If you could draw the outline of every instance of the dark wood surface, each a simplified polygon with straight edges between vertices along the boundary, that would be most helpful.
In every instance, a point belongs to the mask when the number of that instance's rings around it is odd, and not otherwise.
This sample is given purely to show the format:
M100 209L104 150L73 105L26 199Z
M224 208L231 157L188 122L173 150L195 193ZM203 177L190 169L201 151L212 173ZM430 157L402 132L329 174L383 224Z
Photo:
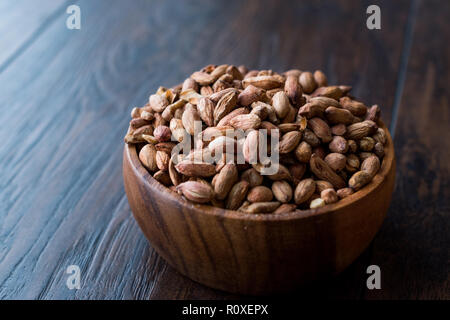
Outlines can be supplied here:
M298 298L409 299L449 299L449 213L450 209L449 76L450 4L446 1L378 1L382 15L382 30L366 29L366 9L371 1L143 1L81 1L82 30L68 30L65 25L67 6L75 2L47 1L2 2L0 9L0 202L0 299L216 299L245 298L210 289L183 277L166 264L152 249L132 217L123 187L122 174L122 137L125 133L131 107L142 104L159 85L174 85L193 71L209 63L245 64L252 68L324 70L332 83L353 84L353 93L367 103L377 103L382 107L383 117L393 133L398 165L396 188L388 216L373 243L354 264L334 279L299 289L295 294ZM382 290L366 289L366 267L372 264L380 265L382 275ZM69 290L66 286L66 267L79 264L81 271L81 290Z

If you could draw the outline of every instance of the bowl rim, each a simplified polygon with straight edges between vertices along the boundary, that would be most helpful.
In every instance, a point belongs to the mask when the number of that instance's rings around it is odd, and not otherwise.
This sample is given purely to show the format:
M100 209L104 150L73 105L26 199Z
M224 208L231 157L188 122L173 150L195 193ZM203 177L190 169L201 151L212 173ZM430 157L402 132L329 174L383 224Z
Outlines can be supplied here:
M317 217L337 211L354 203L362 200L366 196L379 187L384 181L393 167L395 160L395 153L392 139L388 129L380 119L376 124L386 132L386 143L384 147L385 154L380 168L378 172L373 178L371 182L361 189L347 197L338 201L337 203L327 205L319 208L303 210L297 209L290 212L277 214L257 213L248 213L216 207L204 204L196 204L185 199L180 195L160 183L155 179L151 175L140 162L135 144L125 144L124 148L125 156L124 161L128 160L133 171L147 189L158 192L165 195L171 200L179 202L181 206L188 208L195 211L202 211L199 213L225 218L249 221L268 221L291 220L303 219L313 217Z

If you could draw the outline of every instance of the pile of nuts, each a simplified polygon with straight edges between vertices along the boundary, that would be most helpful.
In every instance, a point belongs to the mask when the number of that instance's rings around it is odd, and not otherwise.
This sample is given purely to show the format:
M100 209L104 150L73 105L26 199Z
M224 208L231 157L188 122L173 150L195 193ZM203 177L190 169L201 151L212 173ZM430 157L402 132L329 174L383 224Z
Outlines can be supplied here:
M162 87L149 97L149 102L142 107L132 109L129 129L125 137L125 143L136 145L140 161L156 180L190 201L248 213L283 213L320 207L334 203L367 185L379 170L383 159L386 136L385 131L377 126L380 113L378 105L368 107L350 95L351 86L329 86L323 71L310 72L293 69L280 74L269 70L248 70L245 66L221 65L209 65L195 72L181 84L170 89ZM271 154L279 153L275 172L264 174L267 163L258 158L258 150L264 147ZM261 133L279 137L276 147L269 144L262 146ZM173 151L180 142L188 146L188 153L182 154ZM245 135L230 138L228 134L238 130L245 131ZM214 156L216 162L204 161L208 157ZM241 154L244 160L240 162L236 160Z

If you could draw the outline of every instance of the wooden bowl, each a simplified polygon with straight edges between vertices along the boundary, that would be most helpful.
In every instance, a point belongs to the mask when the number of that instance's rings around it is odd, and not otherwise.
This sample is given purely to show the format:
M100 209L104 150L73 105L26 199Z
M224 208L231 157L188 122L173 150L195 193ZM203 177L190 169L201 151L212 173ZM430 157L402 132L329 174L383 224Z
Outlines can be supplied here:
M198 205L188 202L155 180L140 163L135 146L126 144L124 151L123 168L125 188L135 219L155 250L172 266L184 275L207 286L234 293L256 295L291 291L304 283L339 273L352 263L368 246L379 229L387 213L395 181L395 159L392 138L383 123L379 124L387 132L387 143L385 147L385 156L380 170L371 183L359 191L335 204L302 212L298 211L279 215L267 214L247 214L204 205Z

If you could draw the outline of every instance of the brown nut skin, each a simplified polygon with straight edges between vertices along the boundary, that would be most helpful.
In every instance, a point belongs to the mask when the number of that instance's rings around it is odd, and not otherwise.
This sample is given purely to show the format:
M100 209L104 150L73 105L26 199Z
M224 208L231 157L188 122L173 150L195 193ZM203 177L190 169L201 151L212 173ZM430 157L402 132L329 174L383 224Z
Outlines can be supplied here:
M284 124L288 123L292 123L292 122L296 121L297 115L297 109L291 106L289 106L289 110L285 117L282 119L282 123Z
M377 122L380 116L381 112L381 111L378 105L373 105L373 106L369 108L365 116L366 121L367 120L370 120L376 122Z
M278 117L278 118L283 119L288 113L291 106L288 97L284 91L279 91L273 96L272 101L272 106L273 106Z
M313 154L317 156L321 159L324 159L327 153L324 147L320 146L317 146L319 147L315 147L312 151L312 155Z
M258 202L252 203L245 207L241 209L240 210L247 213L256 213L254 214L261 213L271 213L275 211L280 205L280 202L274 201L272 202Z
M248 73L244 78L244 79L242 83L244 88L245 88L250 85L253 85L260 88L267 90L269 90L282 87L284 84L284 78L278 75L261 75L261 71L257 76L253 77L247 77Z
M153 133L153 135L157 140L161 142L168 141L171 139L171 132L170 128L164 125L159 125L161 126L156 127Z
M249 163L253 163L257 161L259 157L258 153L259 137L259 131L255 130L254 130L249 133L245 139L243 146L243 150L242 150L245 161Z
M286 71L282 74L287 77L289 76L293 76L298 77L301 75L302 71L299 69L290 69Z
M179 162L175 167L178 172L189 177L212 177L216 172L215 166L213 164L207 163L203 163L196 161L186 160L182 160L184 161Z
M366 152L372 151L376 143L374 139L370 137L365 137L358 141L359 146L359 150Z
M167 187L171 185L171 180L169 174L165 171L160 170L156 172L155 172L153 176L153 178L162 184Z
M249 188L249 183L245 181L240 181L233 186L227 198L226 207L227 209L232 210L236 210L241 206L245 199Z
M284 154L288 153L292 151L296 148L300 141L302 137L302 133L299 131L290 131L283 135L279 143L279 152L280 154Z
M380 161L378 157L376 156L370 156L362 162L361 167L361 171L364 171L370 174L371 177L373 178L379 170L380 168Z
M308 119L310 119L314 117L323 117L324 112L324 108L321 104L311 103L313 102L309 102L300 107L298 111L298 115L306 117Z
M331 188L327 189L326 189L321 192L320 197L324 200L325 204L331 204L337 202L339 199L337 194L335 190Z
M364 171L357 171L349 180L349 187L356 191L360 189L370 182L372 179L372 177L368 172Z
M149 112L150 111L143 110L141 113L141 118L145 120L150 121L154 119L154 117L153 113Z
M229 114L225 116L217 123L217 127L222 127L229 126L230 120L236 116L244 114L248 114L249 112L248 108L237 108L229 113Z
M294 199L296 204L298 205L303 203L307 201L314 193L316 189L316 185L314 180L308 178L308 179L301 180L297 186L294 193Z
M305 163L309 163L312 153L312 149L310 145L305 141L302 141L297 147L295 150L295 155L299 162Z
M316 147L320 145L321 143L319 139L314 133L314 132L309 129L305 129L305 130L303 133L303 141L307 142L311 147Z
M224 117L236 107L238 96L238 95L234 88L233 91L228 92L223 95L217 103L215 108L214 111L214 123L216 124ZM212 95L209 98L214 101Z
M198 105L197 104L197 109L201 119L210 127L214 126L214 109L215 107L213 101L205 97L200 99Z
M343 124L348 125L353 123L354 119L354 118L353 114L349 111L345 109L333 107L332 105L325 110L325 115L330 124Z
M149 103L153 111L156 112L160 113L161 112L169 105L169 103L167 99L164 95L154 94L149 97Z
M154 116L153 125L155 128L159 126L166 126L168 123L168 121L162 117L162 114L158 113L154 113Z
M293 191L292 188L288 182L284 181L275 181L272 185L272 190L273 194L278 201L282 203L287 203L291 200L293 195Z
M163 151L169 154L170 155L172 151L172 150L176 145L175 143L171 142L160 142L156 144L155 143L155 147L157 151Z
M259 128L260 130L262 129L267 130L267 135L269 135L269 136L279 128L271 122L267 121L263 121L262 120L261 125Z
M348 139L355 140L359 140L370 135L374 134L377 130L377 126L373 121L369 120L365 120L365 121L352 124L347 127L347 132L345 136Z
M252 85L249 85L239 94L238 99L238 103L242 106L250 106L253 102L260 101L262 100L265 93L265 90L256 87Z
M358 171L360 167L360 162L359 158L355 155L353 154L349 154L347 157L346 170L351 173L354 172Z
M135 137L138 137L144 135L154 135L153 125L145 125L138 128L133 131L133 129L130 133Z
M185 196L189 200L198 203L206 203L211 201L213 197L213 191L211 187L205 183L193 181L188 181L178 185L176 188L177 191Z
M131 112L131 117L132 119L139 118L141 115L141 108L135 107L134 107Z
M369 108L349 94L352 86L342 85L328 85L326 77L319 69L313 73L295 69L280 74L271 70L249 70L244 67L223 64L206 66L177 86L169 89L160 87L144 106L133 109L129 128L125 138L126 143L137 144L140 161L157 181L191 201L249 213L285 213L310 208L315 209L337 201L364 187L379 172L384 153L386 134L377 124L381 110L376 104ZM246 160L254 152L261 148L258 141L247 137L258 138L260 128L267 129L272 138L278 131L281 140L276 148L280 151L278 173L264 177L262 173L267 163L257 157L253 163L235 164L237 155L223 155L216 153L229 145L243 153ZM171 151L176 144L170 140L181 142L194 134L193 125L194 120L203 120L202 133L195 138L190 155L170 157ZM252 134L227 140L224 134L225 130L249 129ZM194 161L194 155L206 155L202 150L219 157L217 163L211 164L202 157ZM203 140L204 135L213 131L221 133L212 139ZM199 183L188 190L183 183ZM267 147L269 154L275 150L269 143Z
M214 92L219 92L228 88L231 86L230 83L222 79L219 79L213 84L212 88Z
M325 74L320 70L316 70L313 75L318 87L327 86L328 84L327 78Z
M135 118L131 120L129 124L132 129L136 129L142 127L142 126L151 124L151 121L143 119L144 118Z
M385 151L384 153L384 148L383 144L382 144L379 142L377 142L374 147L374 150L373 150L376 155L381 159L384 157Z
M243 78L243 74L239 68L235 66L231 65L227 67L226 72L226 73L231 75L234 80L242 80Z
M278 128L282 134L288 133L289 132L296 131L300 130L301 126L300 124L296 123L283 123L279 125Z
M217 92L216 92L212 94L208 97L210 99L216 104L227 94L231 92L236 92L234 93L238 94L238 91L234 88L228 88L221 91Z
M342 171L338 171L337 173L344 181L348 181L348 173L344 170L340 170Z
M340 85L339 87L343 93L345 95L346 95L352 90L352 86L346 85Z
M341 177L334 172L326 162L314 154L312 154L310 162L310 169L319 179L328 181L337 189L345 187L346 183Z
M250 113L253 114L255 114L257 116L263 121L268 117L268 112L267 108L262 105L257 105L252 109Z
M273 212L273 214L282 214L292 212L296 210L297 209L297 205L296 204L292 204L284 203Z
M175 165L173 160L175 156L175 155L170 159L168 169L169 176L173 185L175 186L179 185L182 181L182 177L175 168Z
M290 165L288 170L292 177L292 180L295 187L301 180L306 170L306 166L307 165L298 163L296 164Z
M315 78L314 80L314 75L310 72L302 72L299 77L299 81L301 86L302 86L303 91L308 94L312 93L317 87L317 84Z
M214 93L214 91L211 86L202 86L200 89L200 94L205 97L207 97L212 94Z
M241 65L237 67L240 72L241 73L243 77L249 72L248 68L244 65Z
M271 175L267 175L268 178L274 181L282 180L286 180L291 181L292 179L292 177L289 171L284 165L280 164L279 163L277 173Z
M346 132L346 125L342 124L339 124L332 126L331 129L332 134L338 136L344 136L344 135Z
M241 176L241 180L247 181L249 183L250 187L253 187L261 185L263 182L263 176L257 171L253 168L250 168L243 172Z
M372 156L375 156L375 154L371 152L360 152L357 154L361 162Z
M348 149L348 143L346 139L340 136L334 136L328 146L331 152L344 154L347 153Z
M163 151L157 151L156 156L156 161L158 169L162 171L168 171L169 164L170 158L169 154Z
M259 71L257 70L249 70L246 68L247 70L244 76L244 80L245 79L252 77L256 77L257 76Z
M216 78L212 75L207 73L208 72L196 71L190 77L194 80L200 85L204 86L209 85L215 82Z
M372 137L375 141L380 143L384 145L385 143L386 145L386 134L382 128L378 128L376 132L374 133Z
M187 78L183 83L182 87L182 91L187 91L185 90L191 89L195 91L196 92L198 92L199 88L199 86L197 82L191 78Z
M325 87L320 87L316 89L312 94L311 92L311 97L316 97L321 96L336 99L334 100L339 100L340 97L342 97L343 93L339 87L340 86L323 86Z
M297 76L293 75L288 75L285 82L284 90L290 101L293 106L300 106L302 98L302 94L303 92L302 87L299 82L299 78Z
M347 140L348 145L349 149L348 151L351 153L356 153L358 151L358 147L357 143L353 140Z
M367 112L367 107L362 103L358 101L350 99L352 98L345 96L339 99L339 101L343 108L349 111L355 116L360 117L364 116Z
M354 193L354 190L351 188L342 188L338 190L336 191L338 192L336 192L339 198L342 199L349 196L350 195Z
M346 156L340 153L329 153L324 159L325 162L335 171L339 171L344 169L346 165L347 161L347 160Z
M143 147L139 153L139 158L141 162L150 172L154 172L158 170L158 167L156 161L156 154L157 152L155 146L151 144L148 144Z
M273 197L273 195L272 191L268 187L262 186L258 186L250 189L247 195L247 200L252 203L259 202L268 202L272 201Z
M316 117L315 117L308 120L308 126L314 133L317 137L321 139L323 143L327 143L331 141L332 139L331 130L329 126L325 121L320 118Z
M316 191L317 193L321 193L324 190L328 189L333 188L333 185L327 181L323 180L316 180Z
M185 106L185 110L182 115L182 122L183 126L187 132L191 135L194 135L195 131L195 122L197 121L201 121L200 115L196 108L191 104L189 103Z
M228 163L222 168L219 174L215 176L216 179L214 185L214 190L216 197L216 199L220 200L224 200L227 196L229 192L238 179L238 171L234 163Z
M230 125L236 129L241 129L245 131L247 130L254 129L258 129L261 123L261 119L255 114L249 113L251 114L243 114L233 117L235 118L230 119L229 124Z

